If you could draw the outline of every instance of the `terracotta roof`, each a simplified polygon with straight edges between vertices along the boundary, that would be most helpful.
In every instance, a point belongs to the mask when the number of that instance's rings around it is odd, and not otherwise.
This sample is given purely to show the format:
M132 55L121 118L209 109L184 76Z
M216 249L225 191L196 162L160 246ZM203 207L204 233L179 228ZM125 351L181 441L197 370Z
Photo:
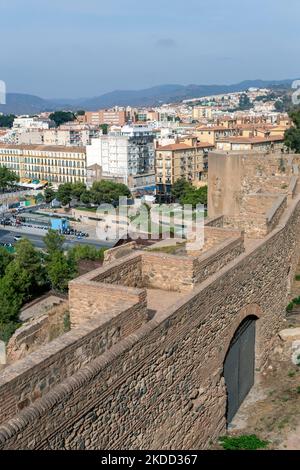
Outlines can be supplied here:
M277 141L281 141L285 140L283 135L279 136L261 137L232 137L222 138L218 140L218 142L239 143L253 143L253 144L257 143L272 142Z
M204 148L211 147L215 147L215 145L207 142L198 142L197 145L198 148Z
M195 145L190 145L183 143L178 143L166 145L167 146L158 147L157 150L162 151L169 151L184 150L188 150L200 148L214 147L214 145L206 142L197 142L197 144Z
M59 146L37 145L20 145L8 144L0 143L0 149L6 149L23 150L23 151L27 150L31 150L46 151L55 152L76 153L85 153L86 151L85 147L67 146Z
M196 127L197 131L226 131L229 129L223 126L215 126L213 127L206 126L202 127Z
M182 143L176 143L174 144L170 144L165 146L159 147L158 148L159 150L164 151L169 151L182 150L186 150L191 149L196 147Z

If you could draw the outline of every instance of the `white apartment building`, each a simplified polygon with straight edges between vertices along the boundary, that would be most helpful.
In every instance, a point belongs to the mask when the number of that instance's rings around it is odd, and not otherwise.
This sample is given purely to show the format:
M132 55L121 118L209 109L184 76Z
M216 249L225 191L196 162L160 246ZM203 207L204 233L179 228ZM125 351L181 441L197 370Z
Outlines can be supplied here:
M21 116L16 118L15 117L13 124L13 129L48 129L55 126L54 122L47 118L43 118L26 116Z
M35 145L58 146L78 146L83 147L90 144L92 138L99 137L102 133L100 129L89 128L89 126L84 127L74 126L61 126L60 128L46 129L24 128L15 130L13 141L14 142L19 145Z
M87 167L96 164L101 165L103 176L121 178L127 185L129 176L154 172L155 161L154 138L153 132L147 128L136 126L125 126L116 132L101 136L97 139L92 139L91 145L87 145Z

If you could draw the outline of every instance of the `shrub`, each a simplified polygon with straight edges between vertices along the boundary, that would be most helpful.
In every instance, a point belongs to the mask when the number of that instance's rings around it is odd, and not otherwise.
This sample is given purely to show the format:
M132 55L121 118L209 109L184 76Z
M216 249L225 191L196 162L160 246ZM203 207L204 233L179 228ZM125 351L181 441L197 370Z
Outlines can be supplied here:
M300 274L296 274L298 275L295 275L295 279L296 281L300 281Z
M105 248L102 248L98 249L94 247L88 245L78 244L69 251L69 256L73 257L76 262L80 261L81 260L91 260L95 261L98 260L103 261Z
M245 435L233 437L227 436L222 436L219 440L222 447L226 450L254 450L266 448L270 442L259 439L256 435Z
M0 324L0 340L5 342L6 343L7 343L16 330L20 325L20 323L14 322L7 322L9 323L4 323Z
M71 324L70 315L69 311L66 311L63 318L64 330L66 332L70 331L71 327Z
M286 308L286 312L288 313L292 311L294 306L294 303L292 302L290 302Z

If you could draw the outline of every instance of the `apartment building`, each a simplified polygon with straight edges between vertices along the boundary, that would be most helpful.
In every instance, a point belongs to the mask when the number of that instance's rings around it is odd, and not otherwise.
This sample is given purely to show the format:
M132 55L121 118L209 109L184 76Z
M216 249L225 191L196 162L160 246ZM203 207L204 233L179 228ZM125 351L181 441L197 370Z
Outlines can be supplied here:
M93 112L85 112L85 122L95 126L99 126L103 124L123 126L127 120L127 115L125 110L120 110L117 108L112 109L106 109Z
M194 132L200 141L207 142L213 145L215 145L217 141L221 138L226 137L233 136L237 135L237 131L238 132L236 128L228 128L221 126L202 126L197 128Z
M55 123L48 118L44 118L25 116L15 117L13 124L13 129L48 129L55 126Z
M214 112L215 108L208 106L194 106L192 112L192 119L194 120L211 119L212 119L213 115L213 110Z
M208 163L208 154L209 150L213 149L213 145L206 143L199 143L194 139L192 143L178 143L156 148L156 166L155 170L156 174L156 189L158 195L166 195L170 194L172 186L179 178L184 178L194 184L200 181L204 181L207 179Z
M217 150L230 151L247 151L251 150L266 151L272 151L279 150L283 149L284 145L284 135L271 135L273 136L261 137L263 136L242 137L238 136L234 137L223 138L219 140L216 144Z
M86 149L82 147L68 147L56 146L34 145L23 146L6 144L0 143L0 165L5 166L16 173L19 177L34 180L39 180L48 181L56 184L60 184L68 182L81 182L86 183Z
M82 147L90 144L92 138L96 138L103 133L99 128L85 124L83 125L78 124L74 125L68 124L70 125L63 125L58 128L44 129L37 129L33 128L23 129L19 129L14 133L13 143L20 145L36 145L59 146L80 146Z
M128 185L128 179L130 175L137 175L147 173L154 173L155 162L154 139L154 133L147 128L136 126L125 126L116 132L101 136L97 139L92 139L91 145L87 146L87 162L88 166L96 164L101 165L103 174L107 177L123 178L124 183Z

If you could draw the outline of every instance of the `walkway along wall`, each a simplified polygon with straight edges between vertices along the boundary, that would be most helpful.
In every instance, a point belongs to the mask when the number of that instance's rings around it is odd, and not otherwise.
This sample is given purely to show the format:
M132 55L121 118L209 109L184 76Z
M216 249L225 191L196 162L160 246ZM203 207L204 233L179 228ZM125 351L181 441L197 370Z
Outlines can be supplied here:
M287 301L287 283L294 275L298 259L300 239L300 195L288 208L276 229L245 252L182 298L169 309L158 313L153 319L58 385L45 395L0 427L0 449L36 448L49 449L180 449L205 448L225 430L226 391L223 376L223 364L231 339L242 320L251 314L257 317L256 369L262 367L273 347L273 339L280 326Z

